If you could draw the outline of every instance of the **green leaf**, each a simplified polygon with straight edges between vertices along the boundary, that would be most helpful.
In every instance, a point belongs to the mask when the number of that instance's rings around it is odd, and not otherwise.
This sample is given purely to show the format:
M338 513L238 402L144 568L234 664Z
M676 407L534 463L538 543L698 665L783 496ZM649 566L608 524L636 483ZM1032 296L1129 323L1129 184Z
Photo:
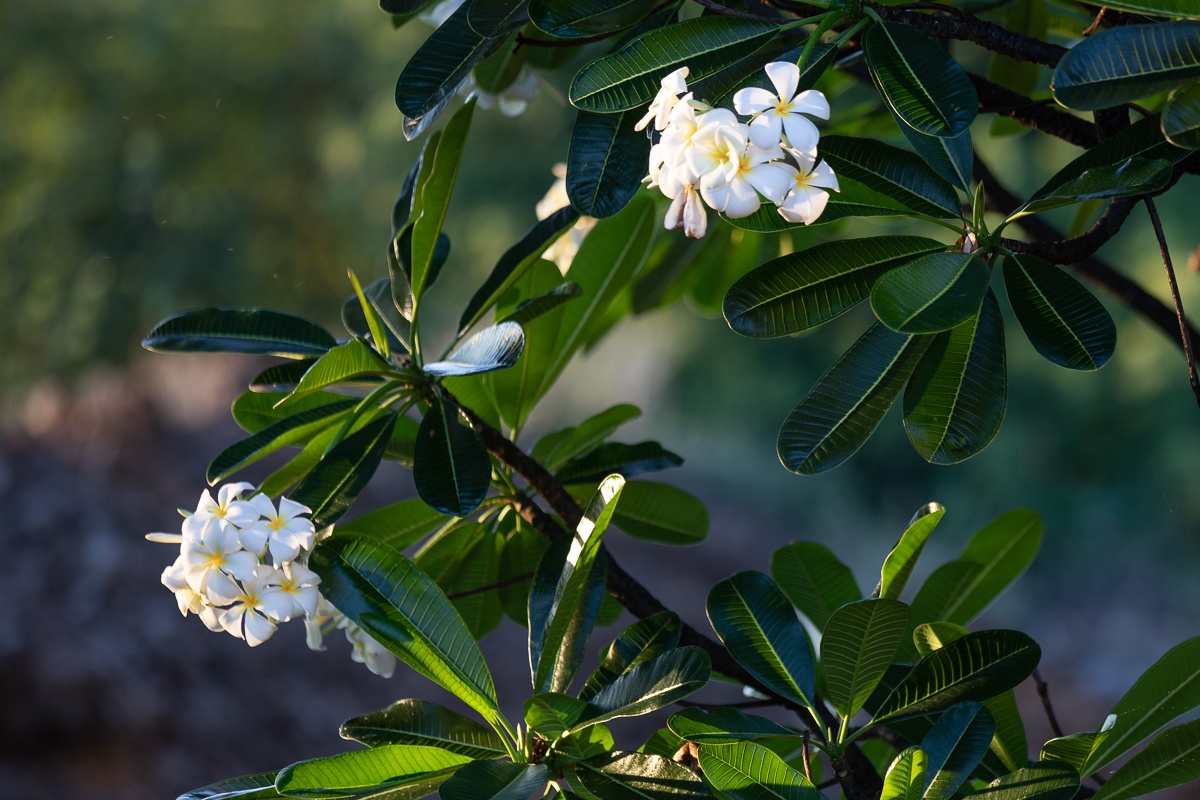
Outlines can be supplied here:
M621 503L614 517L614 524L632 538L678 546L692 545L706 540L709 530L709 516L704 503L693 495L672 485L655 482L631 480L626 483Z
M915 564L923 549L925 543L945 512L945 508L936 503L929 503L918 510L899 540L886 558L881 569L881 578L874 595L882 598L899 599Z
M1105 720L1099 731L1073 734L1049 740L1042 747L1039 757L1044 760L1059 760L1070 764L1080 775L1084 776L1083 768L1089 757L1110 734L1117 718L1110 714Z
M846 312L868 296L872 285L881 276L917 256L940 251L944 247L936 240L910 236L884 236L862 239L832 241L774 259L749 272L730 287L724 298L723 313L730 327L743 336L766 338L787 335L812 329Z
M529 729L548 741L554 741L562 737L580 717L587 706L586 702L580 699L556 692L538 694L526 701L523 706L524 718Z
M321 578L321 590L334 606L412 668L461 699L496 727L500 718L493 680L481 652L460 616L438 587L405 556L387 545L355 537L333 537L318 544L311 557L310 566Z
M584 38L612 33L631 27L647 15L652 8L642 0L553 0L531 0L529 10L531 20L538 29L558 39Z
M641 410L630 404L619 404L589 418L576 427L545 435L532 449L531 456L552 471L560 468L575 457L588 454L623 425L641 416Z
M971 633L922 658L884 700L874 715L873 721L898 720L940 711L962 701L981 701L1011 689L1030 675L1040 659L1040 647L1026 635L1017 631L991 630Z
M1116 346L1116 328L1110 315L1093 294L1060 268L1035 256L1014 254L1003 258L1003 274L1010 303L1029 340L1041 355L1055 364L1072 369L1095 370L1107 363Z
M582 110L604 113L624 111L649 103L659 89L662 78L679 67L688 66L688 81L696 81L725 67L752 53L779 33L779 27L773 23L746 18L714 15L696 18L650 31L634 38L615 52L595 60L584 66L573 79L569 93L571 103Z
M936 724L922 740L921 747L928 759L924 800L949 800L966 780L987 752L994 733L994 724L990 714L981 704L973 702L962 702L954 705L941 714Z
M1071 800L1079 791L1079 775L1069 764L1053 761L1042 761L1025 766L995 780L982 789L972 793L969 797L981 800Z
M1111 714L1116 715L1116 720L1107 739L1097 743L1080 772L1085 777L1119 756L1152 733L1178 716L1200 705L1200 637L1194 637L1174 647L1147 670L1113 708Z
M319 358L304 374L291 394L277 403L281 407L287 407L297 400L326 387L349 382L364 376L380 376L392 371L390 366L368 345L360 339L351 339L346 343L333 348Z
M574 726L575 730L621 717L638 716L671 704L703 688L710 681L711 663L706 651L697 646L685 646L669 650L654 658L635 665L598 691L588 702L588 706Z
M341 518L369 481L379 464L396 422L396 412L388 412L345 438L326 454L293 491L291 499L311 509L311 520L318 530Z
M468 21L472 29L481 36L489 37L502 36L520 28L529 22L528 0L473 0L468 15Z
M446 593L473 635L478 639L495 628L503 617L498 591L494 589L480 591L485 587L493 586L499 579L503 537L477 522L471 522L441 533L429 542L415 557L415 563L424 572Z
M798 771L769 749L750 741L741 741L733 744L723 745L704 744L699 747L699 762L706 779L713 787L732 800L824 800L823 795Z
M821 138L820 155L833 167L839 178L844 175L860 182L869 188L896 200L914 212L940 218L961 218L961 203L955 189L917 155L874 140L843 136L827 136Z
M536 792L541 793L550 777L548 767L544 764L521 764L498 760L479 760L466 765L442 785L439 791L440 800L527 800Z
M924 751L919 747L911 746L900 753L891 763L884 777L883 791L879 800L921 800L924 790L928 759Z
M323 328L303 318L264 309L209 308L172 315L159 323L142 340L142 346L150 350L162 352L225 352L272 355L290 358L305 358L321 355L336 345L336 340Z
M392 281L390 277L381 277L362 288L364 298L377 322L376 327L382 326L377 335L371 329L371 324L357 295L351 295L343 303L341 314L343 324L352 336L369 340L377 345L379 350L384 351L380 341L385 342L390 351L406 352L411 335L409 320L401 314L392 300ZM447 251L449 239L445 239Z
M642 110L634 109L622 113L604 114L579 111L571 136L567 159L566 189L572 205L581 213L596 218L610 217L620 211L636 194L646 173L651 141L643 132L634 129L643 114Z
M188 792L180 796L175 800L258 800L281 797L275 788L276 772L269 772L226 779Z
M1192 721L1163 731L1140 752L1114 772L1095 796L1097 800L1124 800L1182 784L1200 777L1200 721Z
M706 608L712 626L732 656L768 689L785 698L812 708L815 701L815 667L811 644L791 605L774 581L762 573L748 571L739 573L716 584L709 592Z
M469 375L508 368L517 363L525 344L524 332L520 323L508 321L491 326L475 334L459 346L446 360L428 363L423 366L425 373L437 377Z
M413 479L419 495L431 508L451 516L464 516L477 508L487 494L491 475L491 460L485 445L474 430L460 422L458 408L449 407L438 397L422 419L414 453Z
M827 694L841 717L852 718L870 696L888 668L908 630L908 606L896 600L879 598L858 601L844 605L834 612L823 629L820 650Z
M786 468L800 474L816 474L836 467L856 452L873 432L906 383L928 344L928 339L895 333L881 324L875 324L823 375L805 398L792 410L780 429L777 448L780 459Z
M326 403L294 413L270 425L251 436L227 447L210 462L206 475L208 483L213 486L246 466L285 446L303 444L318 432L330 426L343 417L359 403L351 399L330 403Z
M291 486L305 477L325 458L329 455L340 435L344 441L345 435L355 435L384 414L395 417L395 412L375 408L358 415L351 423L348 430L344 432L339 428L329 427L316 434L291 461L270 475L261 482L259 489L263 494L273 497L286 492ZM385 455L392 441L385 441L384 446ZM401 419L396 419L396 430L400 427Z
M1090 168L1077 177L1065 182L1046 193L1038 193L1010 219L1093 199L1104 199L1152 193L1166 186L1172 175L1172 164L1166 159L1150 159L1132 157L1116 165L1103 165Z
M631 445L614 442L601 444L586 455L575 458L556 471L556 476L561 483L589 482L615 472L628 478L638 474L681 466L683 458L663 448L659 443L649 441Z
M268 367L251 380L248 387L252 392L266 394L289 393L295 389L303 375L315 362L316 358L304 358L290 361Z
M997 435L1006 410L1007 391L1003 318L994 294L988 289L979 314L938 335L931 341L906 388L904 398L904 425L913 446L928 462L939 464L954 464L966 460L986 447Z
M402 549L414 544L435 528L449 521L446 516L432 509L419 498L413 498L388 505L375 511L339 523L336 529L337 535L348 534L381 541L396 549Z
M965 72L938 43L913 27L901 23L879 22L870 27L863 38L867 64L875 84L898 116L914 129L924 134L945 137L957 136L966 130L977 114L978 101L975 89Z
M851 217L874 216L910 216L913 212L899 201L872 189L853 179L838 176L840 191L829 193L829 199L824 212L812 225L828 223ZM755 213L749 216L735 219L722 216L730 225L743 230L762 232L775 232L798 229L804 226L800 223L787 222L771 204L763 204Z
M956 136L950 137L931 136L917 131L906 123L893 110L893 115L901 132L919 156L940 176L959 189L969 193L973 175L973 147L969 128ZM1028 0L1032 3L1039 3L1041 0Z
M576 766L579 782L592 795L610 800L673 800L703 796L707 789L700 778L684 766L662 756L615 751L605 756L580 762Z
M671 611L661 611L637 622L625 629L604 653L601 663L588 679L578 698L588 701L604 688L639 664L649 661L676 647L680 639L682 624L678 616ZM629 498L623 494L622 506ZM625 492L630 488L626 483Z
M531 672L535 692L566 691L581 663L586 642L596 619L604 589L606 559L602 554L602 538L616 508L625 479L614 475L604 480L589 505L573 536L552 543L538 565L529 599L529 649Z
M1178 147L1193 149L1200 149L1200 81L1176 89L1171 93L1163 110L1161 123L1163 134L1169 142Z
M566 281L559 284L549 291L527 300L522 301L513 312L507 314L500 320L500 324L511 322L519 323L523 326L541 317L573 299L582 296L583 290L579 285L571 281Z
M771 558L771 575L791 602L820 630L824 629L830 617L838 607L863 599L862 595L850 569L838 559L828 547L814 542L794 542L776 551Z
M366 750L347 753L341 755L302 761L287 767L279 772L276 782L277 790L291 797L319 799L333 796L359 794L366 790L396 789L423 782L435 774L451 771L472 760L472 756L449 752L435 747L409 745L383 745Z
M1192 19L1200 19L1200 11L1191 0L1112 0L1112 2L1106 2L1105 6L1114 9L1157 16L1182 17Z
M385 745L417 745L439 748L446 752L460 754L469 758L496 758L505 754L503 742L495 732L464 716L431 702L417 699L404 699L384 709L349 719L342 724L339 732L343 738L357 741L370 747Z
M727 744L742 740L763 738L796 737L800 734L769 719L748 714L736 708L716 708L712 709L690 708L673 715L667 722L672 732L685 740L699 744Z
M1107 108L1171 89L1200 77L1200 22L1178 22L1120 26L1100 31L1088 37L1067 51L1057 65L1051 83L1055 99L1064 106L1078 110L1093 110Z
M920 257L886 274L876 281L871 292L871 305L877 317L891 329L900 333L935 333L951 329L979 313L988 285L990 269L977 250L970 254L958 252L939 252Z
M989 749L1003 764L1007 770L1014 771L1023 767L1029 762L1028 751L1028 743L1023 720L1019 710L1014 692L1009 691L987 700L983 704L992 715L995 725L995 733Z

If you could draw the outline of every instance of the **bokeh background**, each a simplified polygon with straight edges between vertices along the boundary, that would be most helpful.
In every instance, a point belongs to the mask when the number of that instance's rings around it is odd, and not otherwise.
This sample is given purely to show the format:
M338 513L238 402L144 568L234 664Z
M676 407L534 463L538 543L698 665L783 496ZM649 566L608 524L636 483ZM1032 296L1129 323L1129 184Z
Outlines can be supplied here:
M124 0L0 2L0 515L0 796L159 799L214 780L348 749L335 735L338 722L403 697L439 697L429 685L403 672L386 682L350 661L344 642L310 654L300 631L285 629L256 651L181 617L157 579L174 555L141 537L177 526L174 509L196 503L208 458L237 437L227 406L262 363L249 359L141 353L138 340L160 317L192 307L261 305L310 316L336 329L349 267L365 278L383 274L391 202L420 145L404 142L392 96L396 75L429 28L394 29L369 0L323 4ZM1108 299L1121 339L1111 363L1097 374L1071 374L1039 359L1009 319L1010 404L1001 436L983 454L954 469L928 466L911 450L894 415L850 463L824 476L800 479L780 468L773 451L777 425L863 327L863 317L846 319L810 337L765 342L740 339L708 308L686 303L634 319L570 369L531 423L531 436L580 420L617 402L637 403L645 415L622 433L626 442L654 437L687 459L683 468L666 477L706 499L714 522L708 543L680 552L614 539L612 550L687 619L702 628L706 587L740 568L766 569L771 552L792 539L821 540L852 565L867 592L875 584L879 562L916 508L933 499L950 509L917 575L958 554L970 533L1010 507L1034 507L1047 522L1042 554L1026 576L984 616L985 625L1026 628L1044 647L1043 667L1067 732L1094 729L1135 676L1174 643L1199 633L1200 422L1179 349ZM573 122L560 77L550 77L525 116L478 113L448 224L453 256L431 300L450 321L506 246L534 221L533 206L549 186ZM974 130L984 157L1012 188L1028 190L1073 155L1071 148L1025 137L993 139L985 119ZM1112 263L1167 297L1150 226L1138 220L1104 251ZM1197 245L1194 202L1200 182L1190 177L1161 205L1172 249L1181 265ZM509 622L484 645L512 704L525 690L521 630ZM383 469L362 502L380 505L412 492L403 470ZM863 222L806 231L802 242L899 230L896 223ZM866 96L834 86L833 108L851 109ZM1196 274L1181 273L1186 303L1200 310ZM959 55L985 69L981 53ZM1031 746L1046 738L1034 723Z

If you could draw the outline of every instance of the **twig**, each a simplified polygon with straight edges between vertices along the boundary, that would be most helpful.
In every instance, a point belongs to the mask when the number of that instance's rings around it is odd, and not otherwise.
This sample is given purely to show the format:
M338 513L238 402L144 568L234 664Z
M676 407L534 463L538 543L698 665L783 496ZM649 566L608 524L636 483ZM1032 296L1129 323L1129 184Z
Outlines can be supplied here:
M1197 373L1196 359L1176 277L1162 225L1153 199L1147 195L1144 201L1150 216L1162 257L1179 324L1180 337L1188 369L1189 377L1194 395L1200 406L1200 377Z
M532 578L534 573L530 572L514 576L486 585L466 590L446 594L447 598L452 600L485 593L497 589L503 588L523 581Z
M993 113L1013 119L1028 127L1085 148L1097 145L1097 129L1085 120L1074 116L1010 90L974 73L967 73L977 91L981 113Z
M886 6L871 4L871 8L884 20L902 22L918 28L933 38L970 41L988 50L1020 60L1039 64L1054 68L1067 49L1010 31L998 25L972 17L962 18L932 15L904 10L893 6Z
M802 758L805 776L809 783L812 783L812 774L810 760L809 747L810 733L806 730L803 735L802 754Z
M1056 717L1050 698L1048 684L1041 676L1039 670L1035 669L1033 674L1038 694L1040 697L1048 720L1052 730L1056 737L1063 737L1064 733Z

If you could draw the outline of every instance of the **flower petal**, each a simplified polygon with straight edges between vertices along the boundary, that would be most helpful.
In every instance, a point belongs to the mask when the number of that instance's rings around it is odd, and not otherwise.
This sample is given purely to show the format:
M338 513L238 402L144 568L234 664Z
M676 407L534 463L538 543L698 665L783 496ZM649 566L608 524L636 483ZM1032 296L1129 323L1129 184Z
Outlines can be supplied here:
M788 115L783 118L783 128L791 147L803 151L813 150L818 146L820 133L814 124L804 117L797 115Z
M774 108L780 99L765 89L754 87L747 87L737 91L733 97L734 107L738 114L747 115L757 114L769 108Z
M827 99L822 92L810 89L802 92L794 98L791 104L791 112L807 114L823 119L828 119L830 115L830 107Z
M795 94L799 81L800 71L797 64L790 62L772 62L765 65L764 69L778 93L779 98L785 102L789 101Z

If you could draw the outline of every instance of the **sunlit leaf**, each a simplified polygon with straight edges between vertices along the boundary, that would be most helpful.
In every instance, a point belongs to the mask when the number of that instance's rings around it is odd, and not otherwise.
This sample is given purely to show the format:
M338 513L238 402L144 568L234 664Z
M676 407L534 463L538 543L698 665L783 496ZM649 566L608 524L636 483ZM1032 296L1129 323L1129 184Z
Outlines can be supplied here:
M691 708L673 715L667 722L672 731L685 740L699 744L727 744L742 740L763 738L796 737L802 735L769 719L748 714L736 708L721 707L711 709Z
M442 785L438 793L440 800L528 800L536 792L542 792L549 778L549 770L545 764L523 764L502 760L478 760L464 766Z
M918 510L899 540L886 558L881 569L881 578L874 595L883 598L899 599L907 583L908 578L930 534L937 525L945 512L945 508L936 503L930 503Z
M1079 775L1071 765L1057 761L1041 761L1024 766L1007 775L1000 777L969 796L980 800L1071 800L1079 790Z
M382 745L365 750L299 762L279 771L276 787L288 796L313 800L334 796L359 794L367 790L395 789L423 782L438 773L448 773L472 760L471 756L451 752L434 747L413 745Z
M579 694L580 699L589 700L602 689L637 665L653 659L677 646L681 635L682 623L674 612L662 611L645 618L626 628L603 654L601 663L588 679ZM627 501L623 491L622 505ZM625 491L630 487L627 483Z
M475 334L463 343L443 361L426 363L423 368L427 374L439 377L469 375L507 368L516 363L524 349L525 335L521 325L517 322L505 321L489 327Z
M844 175L860 182L866 186L898 201L913 211L931 216L944 218L961 216L961 203L954 187L915 154L874 140L844 136L826 136L821 139L819 153L833 168L839 179Z
M1110 775L1096 796L1096 800L1123 800L1140 796L1185 783L1200 777L1200 721L1192 721L1163 731L1157 736L1141 751Z
M703 688L709 681L711 669L710 659L704 650L694 645L671 649L654 658L635 665L597 692L588 702L588 706L573 728L577 729L621 717L636 716L671 704Z
M206 475L209 485L215 485L249 464L286 446L306 443L316 433L334 424L343 417L357 404L356 400L350 399L331 403L324 403L308 409L296 412L264 428L252 436L229 445L210 462Z
M473 758L496 758L505 754L503 742L495 732L466 717L429 701L406 698L382 710L355 717L344 722L340 729L340 736L374 747L385 744L398 745L420 745L439 748L450 753L457 753Z
M928 758L921 748L913 746L901 752L891 763L884 777L883 791L879 800L921 800L924 790Z
M372 476L380 463L396 422L396 412L389 412L347 436L322 458L292 492L291 499L311 509L311 519L318 530L341 518L353 503Z
M851 719L869 698L890 664L908 630L908 607L896 600L880 598L853 602L838 608L829 619L822 632L820 652L827 694L841 716Z
M704 744L699 747L699 761L707 782L731 800L824 800L823 796L802 773L790 766L779 756L767 748L750 741L741 741L724 745Z
M662 756L616 751L607 755L578 763L576 768L580 783L593 796L602 797L606 800L676 800L701 796L707 789L699 777L686 767Z

